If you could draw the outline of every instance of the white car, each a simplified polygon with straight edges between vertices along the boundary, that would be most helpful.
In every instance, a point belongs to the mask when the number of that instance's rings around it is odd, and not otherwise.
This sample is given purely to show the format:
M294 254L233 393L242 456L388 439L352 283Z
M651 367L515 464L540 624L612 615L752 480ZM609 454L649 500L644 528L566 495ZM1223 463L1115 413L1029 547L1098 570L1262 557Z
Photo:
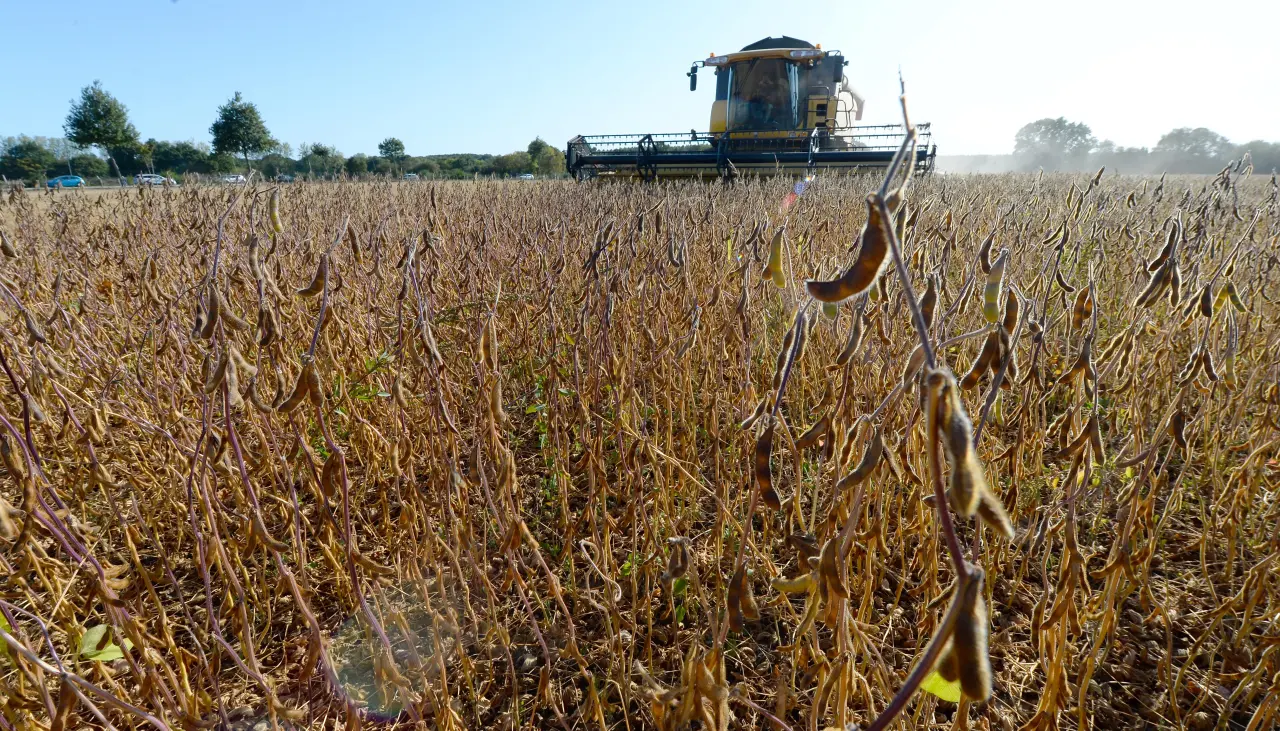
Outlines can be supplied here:
M419 180L419 176L414 173L407 173L403 175L403 180L408 181L414 181Z
M238 174L228 174L221 177L222 182L230 184L244 184L247 182L245 176Z
M176 181L171 178L166 178L165 176L156 174L138 174L135 179L135 183L140 186L145 185L151 185L162 186L166 184L172 185L176 185Z
M518 176L520 180L534 180L535 176L531 173L526 173Z

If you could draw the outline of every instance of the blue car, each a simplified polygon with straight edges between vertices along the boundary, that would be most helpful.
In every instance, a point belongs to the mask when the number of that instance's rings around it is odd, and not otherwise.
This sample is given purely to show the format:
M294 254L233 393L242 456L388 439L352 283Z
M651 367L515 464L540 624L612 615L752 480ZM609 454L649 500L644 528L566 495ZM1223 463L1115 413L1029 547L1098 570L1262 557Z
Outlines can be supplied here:
M73 175L65 175L47 180L47 186L51 188L63 187L64 188L76 188L85 186L85 180L79 176Z

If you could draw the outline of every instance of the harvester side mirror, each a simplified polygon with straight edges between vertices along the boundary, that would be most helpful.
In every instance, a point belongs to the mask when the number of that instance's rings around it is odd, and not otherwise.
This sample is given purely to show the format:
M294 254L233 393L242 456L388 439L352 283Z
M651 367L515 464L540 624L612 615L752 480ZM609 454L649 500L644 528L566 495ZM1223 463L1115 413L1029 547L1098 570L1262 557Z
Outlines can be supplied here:
M837 85L841 83L843 76L843 70L844 62L843 58L837 56L833 58L834 62L833 64L834 70L832 79Z
M691 68L687 75L690 79L690 91L695 91L697 84L697 74L698 68L695 63Z

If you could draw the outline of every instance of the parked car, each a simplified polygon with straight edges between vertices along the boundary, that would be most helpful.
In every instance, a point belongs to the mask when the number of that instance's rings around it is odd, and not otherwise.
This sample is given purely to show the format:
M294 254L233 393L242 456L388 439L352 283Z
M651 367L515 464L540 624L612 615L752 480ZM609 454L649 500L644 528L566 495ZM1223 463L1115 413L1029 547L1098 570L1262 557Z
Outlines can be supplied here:
M222 176L221 180L223 183L234 184L244 184L247 182L245 176L240 174L228 174Z
M173 185L177 184L175 180L158 174L140 174L135 177L135 184L140 186L145 185L158 185L162 186L166 184Z
M407 173L403 175L403 180L408 181L414 181L419 180L419 176L414 173Z
M86 186L85 180L79 176L73 175L63 175L47 180L47 187L52 188L77 188Z
M275 177L275 182L280 183L290 183L294 182L294 176L286 174L280 174Z
M518 176L519 180L534 180L535 176L531 173L526 173Z

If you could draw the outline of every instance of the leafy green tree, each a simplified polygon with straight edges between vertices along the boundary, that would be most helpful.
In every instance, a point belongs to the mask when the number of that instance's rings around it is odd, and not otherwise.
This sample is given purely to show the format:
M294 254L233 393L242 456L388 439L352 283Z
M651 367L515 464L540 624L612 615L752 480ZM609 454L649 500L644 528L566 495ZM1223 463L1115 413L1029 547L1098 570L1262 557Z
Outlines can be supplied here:
M1071 167L1083 163L1097 143L1090 128L1082 123L1070 122L1062 117L1054 119L1044 118L1023 126L1015 136L1014 154L1027 168L1046 167Z
M536 160L551 146L539 136L529 143L527 148L527 152L531 159Z
M389 175L393 173L395 169L391 161L385 157L375 157L369 159L369 168L371 172L380 175Z
M532 172L532 157L525 151L518 151L505 155L499 156L493 160L491 171L495 174L504 176L509 175L515 175Z
M368 173L368 156L362 153L359 153L347 159L345 165L347 173L354 178Z
M32 139L27 139L11 146L5 152L3 159L0 163L6 177L18 178L31 181L38 181L57 165L57 158L45 147Z
M379 154L390 161L393 166L400 166L406 157L405 147L402 141L394 137L388 137L381 142L378 146Z
M240 154L248 167L250 155L261 154L277 144L271 137L255 105L244 100L241 93L237 91L228 102L219 107L217 118L210 127L214 151L219 154Z
M560 175L565 173L565 162L563 152L550 145L545 145L533 158L533 169L537 174L547 176Z
M108 148L109 158L115 162L118 175L131 176L145 171L148 167L143 145L135 140L122 145Z
M263 156L259 162L263 174L267 179L272 179L281 174L294 174L297 163L293 160L282 154L273 152Z
M152 159L154 168L161 171L174 173L205 172L209 170L209 153L190 141L175 142L148 140L148 144L152 149Z
M109 167L107 161L95 155L82 153L74 156L69 160L69 167L72 173L87 178L101 178L109 175Z
M334 174L343 168L345 160L341 153L334 147L318 143L310 144L304 143L300 151L301 157L298 164L298 170L306 170L308 174L326 176Z
M68 140L76 145L97 147L104 152L115 167L118 175L122 174L119 164L111 150L136 145L138 140L137 129L129 122L126 107L102 88L100 81L95 80L92 85L83 87L79 101L73 101L64 125Z
M408 166L410 171L420 175L438 175L441 170L439 163L435 160L427 158L414 158Z

